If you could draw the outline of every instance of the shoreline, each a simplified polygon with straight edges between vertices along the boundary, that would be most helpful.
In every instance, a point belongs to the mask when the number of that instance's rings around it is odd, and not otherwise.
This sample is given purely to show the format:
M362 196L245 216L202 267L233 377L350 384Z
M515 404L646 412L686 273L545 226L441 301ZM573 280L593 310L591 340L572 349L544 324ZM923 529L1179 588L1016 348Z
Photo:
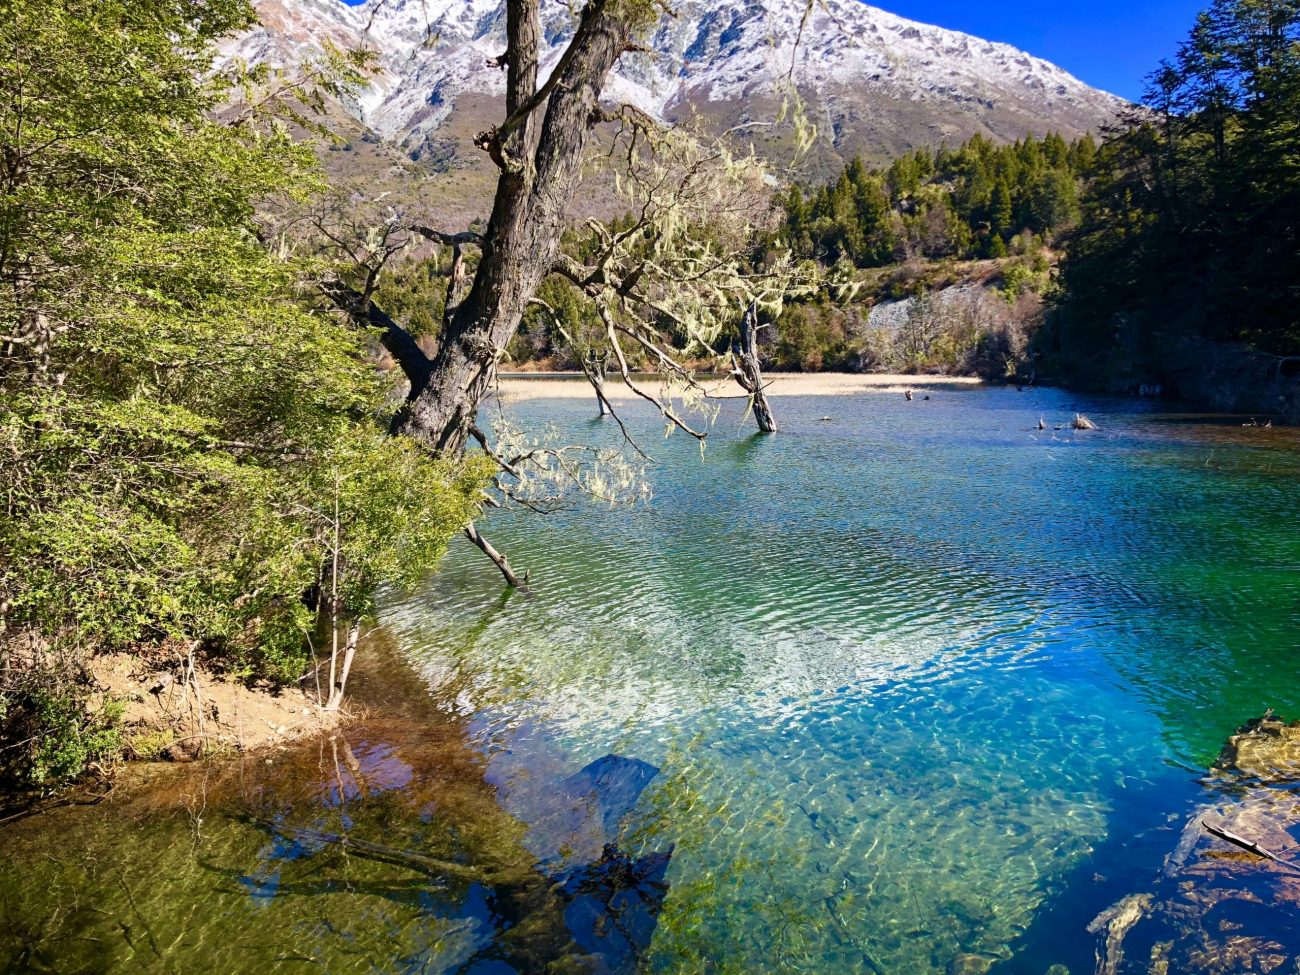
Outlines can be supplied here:
M947 386L979 387L987 384L975 377L927 375L831 373L770 373L764 375L767 395L773 398L800 396L843 396L860 394L901 393L908 389L933 388ZM514 402L541 399L568 399L593 397L594 392L582 373L512 373L502 374L498 379L497 394L503 402ZM729 375L705 375L697 378L711 397L745 399L746 393ZM609 376L606 382L606 396L612 400L630 400L640 398L617 376ZM659 389L659 377L651 376L644 380L643 388L652 393Z

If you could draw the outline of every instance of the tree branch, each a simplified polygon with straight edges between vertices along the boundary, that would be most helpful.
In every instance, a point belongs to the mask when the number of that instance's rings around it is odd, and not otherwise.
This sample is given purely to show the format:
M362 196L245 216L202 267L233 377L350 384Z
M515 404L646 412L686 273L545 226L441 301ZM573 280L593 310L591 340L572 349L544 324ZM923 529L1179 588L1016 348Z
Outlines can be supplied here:
M471 231L467 231L451 234L423 225L411 224L409 230L433 242L448 246L459 246L469 244L480 246L485 242L481 234Z
M610 0L590 0L582 11L578 29L545 84L536 88L538 34L536 0L509 0L507 12L509 75L507 86L507 118L502 124L478 136L475 144L488 151L502 169L508 170L519 162L508 157L508 149L522 145L526 151L535 113L557 87L575 61L580 64L586 60L587 50L602 23L606 8L612 5Z
M505 556L493 547L478 531L472 521L466 525L464 532L467 538L486 555L498 568L508 585L523 592L528 593L527 574L522 579L515 573Z
M380 342L397 363L414 389L422 387L428 379L431 363L413 336L362 294L340 281L328 281L320 284L320 290L337 308L344 312L359 326L380 329Z
M617 337L619 328L608 308L603 303L597 302L597 312L607 329L607 336L618 363L624 382L632 392L654 405L665 419L682 431L702 442L707 438L707 433L695 430L678 417L670 404L654 397L640 388L632 379L625 355Z

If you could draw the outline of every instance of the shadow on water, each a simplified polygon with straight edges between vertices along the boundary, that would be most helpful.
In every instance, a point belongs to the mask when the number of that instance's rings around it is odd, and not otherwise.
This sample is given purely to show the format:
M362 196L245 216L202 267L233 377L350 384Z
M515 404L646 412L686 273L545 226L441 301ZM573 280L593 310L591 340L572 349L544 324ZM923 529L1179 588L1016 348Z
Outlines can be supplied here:
M505 811L463 724L403 694L396 660L378 661L383 687L399 716L360 720L332 737L288 746L273 753L152 771L97 809L60 809L4 830L5 862L0 868L0 971L337 971L344 970L475 972L635 972L649 946L665 896L671 847L632 857L619 848L623 823L659 769L633 758L608 755L565 777L538 771L548 801Z

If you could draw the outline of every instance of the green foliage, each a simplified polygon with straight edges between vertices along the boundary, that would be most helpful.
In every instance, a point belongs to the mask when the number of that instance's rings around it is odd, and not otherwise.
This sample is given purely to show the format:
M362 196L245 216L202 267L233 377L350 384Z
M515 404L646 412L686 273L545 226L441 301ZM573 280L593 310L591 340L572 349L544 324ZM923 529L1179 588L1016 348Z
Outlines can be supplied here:
M387 273L381 276L374 297L375 303L413 335L436 337L441 331L447 284L446 270L436 255L417 262L398 263Z
M977 135L958 149L918 149L893 162L887 169L871 172L855 158L835 181L808 194L793 186L783 200L786 217L783 237L798 253L815 255L829 264L848 259L861 268L881 267L909 257L937 258L1005 257L1008 241L1023 230L1054 235L1070 228L1079 218L1079 187L1096 152L1095 142L1086 137L1073 144L1054 134L999 146Z
M258 204L272 194L301 195L319 186L312 155L278 120L252 112L221 118L225 84L211 72L214 41L253 22L247 0L128 2L124 0L17 0L0 23L0 396L0 443L5 476L0 507L0 642L21 631L63 648L119 647L171 637L202 644L248 675L288 681L302 673L314 607L305 602L341 543L346 612L367 613L376 586L410 581L433 566L448 539L474 511L485 475L480 467L435 462L386 434L389 387L373 365L368 339L303 302L301 285L310 269L275 256L260 243ZM71 774L108 745L75 692L49 694L27 681L21 694L0 693L34 718L48 749L33 754L30 774L39 779Z
M1199 17L1177 56L1152 75L1144 109L1096 153L1094 178L1084 198L1082 224L1070 243L1061 303L1053 337L1068 359L1104 357L1134 361L1157 372L1170 346L1186 336L1246 343L1265 352L1300 353L1300 150L1300 5L1269 0L1217 0Z
M40 786L79 776L90 763L112 758L122 748L122 738L118 723L124 707L118 702L107 702L95 713L87 716L83 702L78 696L45 691L39 694L34 702L35 721L40 731L36 740L28 776L30 783Z
M1043 273L1031 264L1020 261L1008 265L1004 270L1002 284L1000 291L1010 305L1023 295L1032 292L1041 292L1045 285Z
M435 460L416 442L393 438L379 430L358 429L334 442L310 468L308 497L314 507L303 509L306 519L318 527L320 541L331 559L337 550L339 563L338 586L341 611L354 618L371 614L375 592L380 585L410 586L424 576L442 555L450 538L471 519L479 504L478 497L496 469L492 459L477 453L463 461Z
M791 305L780 317L777 331L778 337L770 353L770 362L775 369L788 371L855 370L861 368L860 349L854 340L855 326L860 323L852 315L829 304L808 302Z
M525 314L521 325L508 350L512 361L521 362L558 356L560 365L575 368L588 351L600 343L604 330L593 305L569 282L556 276L543 281L536 296L546 307L534 306Z

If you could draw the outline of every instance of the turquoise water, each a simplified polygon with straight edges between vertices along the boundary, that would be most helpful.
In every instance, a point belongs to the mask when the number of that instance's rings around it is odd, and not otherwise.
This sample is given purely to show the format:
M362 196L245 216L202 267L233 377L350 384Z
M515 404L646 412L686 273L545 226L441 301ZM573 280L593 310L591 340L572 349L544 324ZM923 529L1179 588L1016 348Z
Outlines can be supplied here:
M1138 401L1080 399L1058 391L948 389L908 404L896 394L778 400L784 433L760 439L730 413L718 421L703 459L685 437L661 442L652 416L634 422L656 459L654 500L631 509L585 506L553 516L494 516L491 540L534 574L534 595L502 601L494 569L466 547L424 591L389 604L383 622L472 723L503 784L529 767L531 749L559 750L574 767L611 750L661 766L661 786L639 807L639 834L676 843L669 894L649 956L650 970L943 972L962 954L1005 963L1008 972L1091 967L1092 942L1082 929L1092 915L1152 876L1199 795L1196 779L1237 724L1268 707L1299 714L1300 537L1292 522L1300 492L1294 436L1160 414ZM550 400L514 407L520 424L556 423L573 440L599 434L586 401ZM1061 423L1078 407L1096 419L1099 433L1037 432L1038 416Z
M734 409L718 418L705 453L642 410L627 418L653 456L651 500L626 508L585 502L550 516L497 511L480 527L533 581L532 595L504 594L496 570L465 543L423 589L387 598L357 686L372 715L338 738L236 763L204 765L111 806L62 810L0 830L0 971L561 972L565 971L901 973L1093 971L1093 940L1084 927L1102 909L1150 884L1206 788L1200 778L1233 728L1269 707L1300 718L1300 531L1300 436L1211 418L1162 414L1154 404L1031 391L948 387L908 404L896 393L777 399L782 434L758 438ZM509 408L521 426L553 425L564 440L617 443L585 398L529 401ZM1037 419L1063 423L1078 409L1100 423L1097 433L1038 432ZM607 754L627 760L601 780Z

